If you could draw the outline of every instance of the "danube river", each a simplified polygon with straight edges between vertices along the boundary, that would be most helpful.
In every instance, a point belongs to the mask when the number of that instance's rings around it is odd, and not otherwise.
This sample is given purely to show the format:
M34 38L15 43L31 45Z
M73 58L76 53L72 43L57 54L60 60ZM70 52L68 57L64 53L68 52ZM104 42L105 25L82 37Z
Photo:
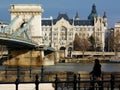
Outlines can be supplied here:
M44 70L47 71L60 71L64 72L65 71L80 72L90 72L92 69L94 65L94 63L58 63L58 64L51 66L44 67ZM102 71L107 72L120 72L120 63L101 63L102 68L101 66Z
M57 63L56 65L46 66L44 66L44 71L48 71L55 72L53 71L66 72L90 72L92 69L94 65L94 63ZM107 72L120 72L120 63L101 63L102 68L101 66L102 71ZM37 68L32 68L32 70L38 70L42 69L39 67L35 67ZM5 67L4 66L0 66L0 70L5 70ZM24 69L23 67L22 69Z

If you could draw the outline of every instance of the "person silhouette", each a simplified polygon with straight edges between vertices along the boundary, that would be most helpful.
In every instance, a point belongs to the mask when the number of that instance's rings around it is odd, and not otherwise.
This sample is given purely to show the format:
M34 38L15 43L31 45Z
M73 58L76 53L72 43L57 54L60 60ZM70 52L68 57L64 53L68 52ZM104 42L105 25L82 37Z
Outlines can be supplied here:
M100 64L98 59L95 59L95 61L93 69L90 73L94 78L102 77L101 76L101 64Z
M91 84L91 85L93 88L89 90L95 90L93 89L95 84L96 83L98 84L96 85L101 86L101 81L100 83L101 79L101 65L98 59L95 59L95 60L94 64L93 69L90 73L91 77L91 80L95 81L97 81L92 83ZM99 88L99 90L103 90L101 89Z

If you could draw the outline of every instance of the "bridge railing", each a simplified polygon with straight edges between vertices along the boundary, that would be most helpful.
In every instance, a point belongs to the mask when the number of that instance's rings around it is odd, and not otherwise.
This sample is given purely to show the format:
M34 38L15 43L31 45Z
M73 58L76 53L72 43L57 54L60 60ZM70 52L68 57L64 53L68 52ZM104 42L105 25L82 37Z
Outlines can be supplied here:
M37 44L37 43L29 39L26 39L21 36L22 37L18 36L14 37L11 38L11 35L6 33L0 33L0 37L3 38L16 40L22 41L35 44L36 46Z
M19 85L22 84L31 84L31 83L35 85L35 90L40 90L39 84L44 84L51 83L54 90L87 90L85 89L92 90L97 90L99 88L101 90L113 90L115 89L120 90L120 73L107 73L103 72L101 79L102 80L95 80L90 78L89 72L85 73L81 73L67 72L60 73L58 72L45 72L43 66L41 69L35 68L36 69L30 68L22 68L19 67L15 68L2 68L0 72L1 76L0 80L0 84L15 84L16 86L16 90L19 90ZM3 75L1 74L4 73ZM28 73L25 73L26 72Z

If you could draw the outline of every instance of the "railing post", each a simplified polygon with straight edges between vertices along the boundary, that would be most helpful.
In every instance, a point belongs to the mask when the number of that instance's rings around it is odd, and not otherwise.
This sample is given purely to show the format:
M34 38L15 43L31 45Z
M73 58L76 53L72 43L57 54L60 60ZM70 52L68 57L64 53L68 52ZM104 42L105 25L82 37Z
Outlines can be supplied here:
M15 82L16 88L16 90L18 90L18 86L20 81L19 81L18 77Z
M73 90L78 90L76 89L77 87L76 75L74 74L73 86Z
M42 64L41 73L41 82L45 81L44 80L44 69Z
M20 66L18 66L17 69L17 77L20 81Z
M102 76L100 83L100 89L103 90L103 82L104 78L103 77L103 73Z
M5 77L6 79L8 74L7 73L7 67L5 67Z
M119 90L120 90L120 84L119 86Z
M35 90L39 90L39 79L38 81L39 77L38 74L34 77L36 78L35 83L35 87L36 85Z
M95 83L94 78L92 75L90 78L90 90L94 90L94 81Z
M56 73L55 82L55 90L57 90L58 86L58 77Z
M31 65L29 68L30 73L30 77L31 79L32 70Z
M111 90L114 90L115 78L113 74L111 74L111 81L110 79L111 86Z
M81 80L80 75L79 73L78 80L78 90L80 90L80 78Z

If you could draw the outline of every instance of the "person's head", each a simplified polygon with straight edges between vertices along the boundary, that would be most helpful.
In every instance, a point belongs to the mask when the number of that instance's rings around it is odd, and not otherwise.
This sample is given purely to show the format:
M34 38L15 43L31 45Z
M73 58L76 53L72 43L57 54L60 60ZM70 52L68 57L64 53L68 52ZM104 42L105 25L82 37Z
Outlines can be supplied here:
M99 60L97 59L95 59L95 64L99 64Z

